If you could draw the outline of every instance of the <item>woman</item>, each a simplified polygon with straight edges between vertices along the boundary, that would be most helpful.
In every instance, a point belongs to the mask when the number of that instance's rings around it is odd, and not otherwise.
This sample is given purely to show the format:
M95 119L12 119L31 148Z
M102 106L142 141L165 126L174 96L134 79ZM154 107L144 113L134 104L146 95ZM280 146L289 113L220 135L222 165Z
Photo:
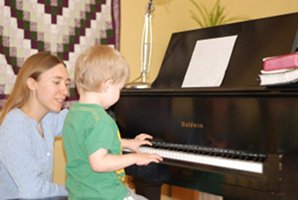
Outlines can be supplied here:
M0 115L0 199L38 199L68 196L64 186L59 185L52 182L54 137L61 134L63 123L67 110L61 110L65 99L68 94L69 79L66 67L62 60L57 57L45 52L40 52L29 57L24 63L19 72L13 89L2 109Z

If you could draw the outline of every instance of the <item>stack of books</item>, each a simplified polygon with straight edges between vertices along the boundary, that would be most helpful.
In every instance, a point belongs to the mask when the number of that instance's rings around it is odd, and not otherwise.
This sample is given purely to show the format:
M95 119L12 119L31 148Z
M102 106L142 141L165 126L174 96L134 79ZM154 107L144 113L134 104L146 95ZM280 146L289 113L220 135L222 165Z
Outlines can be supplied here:
M279 85L290 84L298 82L298 52L297 52L289 54L272 57L264 58L263 61L263 69L259 75L260 79L260 85L266 86L269 85Z

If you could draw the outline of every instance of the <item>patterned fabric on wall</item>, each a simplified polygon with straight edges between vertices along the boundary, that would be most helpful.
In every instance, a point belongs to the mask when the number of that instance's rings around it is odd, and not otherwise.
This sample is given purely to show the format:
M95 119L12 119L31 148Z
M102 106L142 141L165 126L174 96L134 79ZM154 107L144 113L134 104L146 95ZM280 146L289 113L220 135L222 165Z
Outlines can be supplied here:
M75 60L82 51L93 44L107 44L112 45L119 50L120 0L23 0L2 0L0 3L0 96L2 100L8 95L14 83L17 74L21 65L27 57L39 51L49 51L57 55L65 61L71 78L73 78L73 68Z

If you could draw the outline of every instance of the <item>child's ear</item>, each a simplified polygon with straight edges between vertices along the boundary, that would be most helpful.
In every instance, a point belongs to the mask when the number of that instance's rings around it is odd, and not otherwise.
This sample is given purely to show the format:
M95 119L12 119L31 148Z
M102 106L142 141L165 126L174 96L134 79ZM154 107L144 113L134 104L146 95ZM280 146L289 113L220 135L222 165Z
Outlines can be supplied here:
M105 81L102 86L103 86L102 89L103 92L107 92L112 84L113 84L113 81L110 79L109 79Z
M113 80L109 79L106 81L107 86L108 85L109 86L113 85Z
M26 82L27 85L30 90L35 90L36 88L36 83L35 79L34 79L30 77L29 77Z

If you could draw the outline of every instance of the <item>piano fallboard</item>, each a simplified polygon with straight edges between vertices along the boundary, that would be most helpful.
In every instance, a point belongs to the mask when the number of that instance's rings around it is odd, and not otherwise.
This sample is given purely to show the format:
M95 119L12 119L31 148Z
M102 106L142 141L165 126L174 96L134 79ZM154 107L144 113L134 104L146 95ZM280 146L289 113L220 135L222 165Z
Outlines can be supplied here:
M218 90L217 89L167 90L158 89L142 90L123 90L119 102L112 108L121 132L127 137L134 137L141 132L147 132L155 137L171 143L196 145L239 150L255 153L268 154L282 154L282 153L296 150L298 146L298 89L293 88L289 89L247 89L246 91L234 89L222 89Z

